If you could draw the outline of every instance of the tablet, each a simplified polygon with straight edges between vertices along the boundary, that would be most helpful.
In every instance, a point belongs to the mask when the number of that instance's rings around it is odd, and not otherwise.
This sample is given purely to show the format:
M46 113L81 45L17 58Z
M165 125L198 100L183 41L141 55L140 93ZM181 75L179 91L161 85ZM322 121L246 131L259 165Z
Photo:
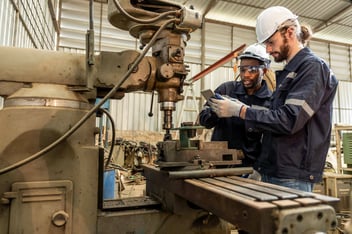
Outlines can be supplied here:
M204 98L208 101L209 99L210 98L215 96L214 92L210 89L205 89L207 90L202 90L201 93Z

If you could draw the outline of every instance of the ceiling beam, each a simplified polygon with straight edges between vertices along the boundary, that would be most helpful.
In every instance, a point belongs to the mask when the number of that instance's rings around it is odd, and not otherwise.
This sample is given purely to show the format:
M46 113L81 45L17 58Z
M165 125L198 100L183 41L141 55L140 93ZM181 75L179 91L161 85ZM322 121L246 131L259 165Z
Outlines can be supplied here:
M343 19L345 18L339 18L342 16L347 12L351 11L352 9L352 5L348 6L350 7L345 8L342 10L338 12L330 18L319 25L313 29L314 34L315 33L320 31L324 29L333 24L337 23Z
M205 9L203 13L204 18L206 14L216 5L219 0L210 0L208 3L208 4Z

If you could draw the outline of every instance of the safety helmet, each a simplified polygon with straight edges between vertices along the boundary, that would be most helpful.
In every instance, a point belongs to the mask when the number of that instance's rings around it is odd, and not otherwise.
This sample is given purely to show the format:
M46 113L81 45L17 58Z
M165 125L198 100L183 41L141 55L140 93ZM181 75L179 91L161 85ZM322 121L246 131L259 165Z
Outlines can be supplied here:
M298 24L298 20L295 20L299 17L291 12L291 11L284 7L280 6L274 6L268 8L261 12L257 18L256 25L256 31L257 39L259 43L262 43L271 37L279 28L283 26L286 21L291 20Z
M256 43L247 47L244 51L239 57L239 59L248 58L250 58L258 60L264 62L265 66L268 67L270 63L269 55L266 51L265 47L263 45Z

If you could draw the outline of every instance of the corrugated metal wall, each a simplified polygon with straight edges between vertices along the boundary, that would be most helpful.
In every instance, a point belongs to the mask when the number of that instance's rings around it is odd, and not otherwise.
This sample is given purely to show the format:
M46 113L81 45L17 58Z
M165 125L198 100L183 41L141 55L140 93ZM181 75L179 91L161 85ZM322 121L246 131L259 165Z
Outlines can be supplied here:
M51 50L55 49L56 39L56 33L54 25L56 24L53 14L57 13L58 0L28 0L24 1L6 0L2 0L0 3L0 45L5 46L10 46L31 48L46 49Z
M0 46L10 46L26 48L36 48L41 49L54 50L56 45L57 36L56 34L58 14L58 0L27 0L23 1L9 0L0 0ZM0 109L3 105L3 99L0 97ZM6 59L5 57L0 59Z
M22 47L32 47L46 49L55 49L55 20L58 16L57 4L58 0L31 0L21 1L9 0L2 0L0 4L0 45ZM243 27L233 27L229 25L206 22L203 29L205 36L205 54L201 53L202 43L202 31L198 30L191 34L191 38L187 44L185 61L190 65L189 79L201 70L201 62L203 58L205 68L245 42L248 45L256 41L254 30ZM350 92L352 84L351 71L351 46L337 45L339 44L317 41L311 41L309 45L315 53L326 60L331 66L340 81L338 93L334 103L334 122L352 124L352 92ZM157 102L154 96L153 115L152 119L148 117L151 101L151 94L137 92L127 94L123 100L111 100L111 113L115 119L118 130L162 131L162 117ZM85 34L88 28L88 1L64 1L62 2L61 23L61 28L58 49L62 51L85 53ZM106 4L94 2L94 11L95 47L96 51L120 51L130 49L138 49L139 43L126 32L112 27L107 20L107 8ZM225 81L234 79L233 64L229 63L193 84L198 103L200 101L200 89L205 88L215 89L219 84ZM195 121L197 116L195 112L184 112L181 121ZM174 115L175 123L179 116L182 102L176 104L177 111ZM186 107L192 106L191 98L186 98ZM283 65L273 63L271 68L278 69ZM50 15L50 10L54 13Z
M317 41L311 41L309 46L315 53L323 59L330 64L331 68L338 79L339 83L337 94L334 103L333 122L337 123L352 124L352 115L351 117L352 109L352 92L350 91L352 87L351 66L351 46L339 45L332 43Z

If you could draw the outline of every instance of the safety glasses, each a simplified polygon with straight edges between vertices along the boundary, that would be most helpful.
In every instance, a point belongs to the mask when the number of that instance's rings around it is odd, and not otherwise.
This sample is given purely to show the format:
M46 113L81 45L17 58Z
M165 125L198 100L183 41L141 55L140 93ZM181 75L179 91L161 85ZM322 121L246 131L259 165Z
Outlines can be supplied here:
M264 65L261 65L257 66L238 66L238 69L240 73L244 73L249 72L251 74L256 74L260 71L259 70L264 68Z

